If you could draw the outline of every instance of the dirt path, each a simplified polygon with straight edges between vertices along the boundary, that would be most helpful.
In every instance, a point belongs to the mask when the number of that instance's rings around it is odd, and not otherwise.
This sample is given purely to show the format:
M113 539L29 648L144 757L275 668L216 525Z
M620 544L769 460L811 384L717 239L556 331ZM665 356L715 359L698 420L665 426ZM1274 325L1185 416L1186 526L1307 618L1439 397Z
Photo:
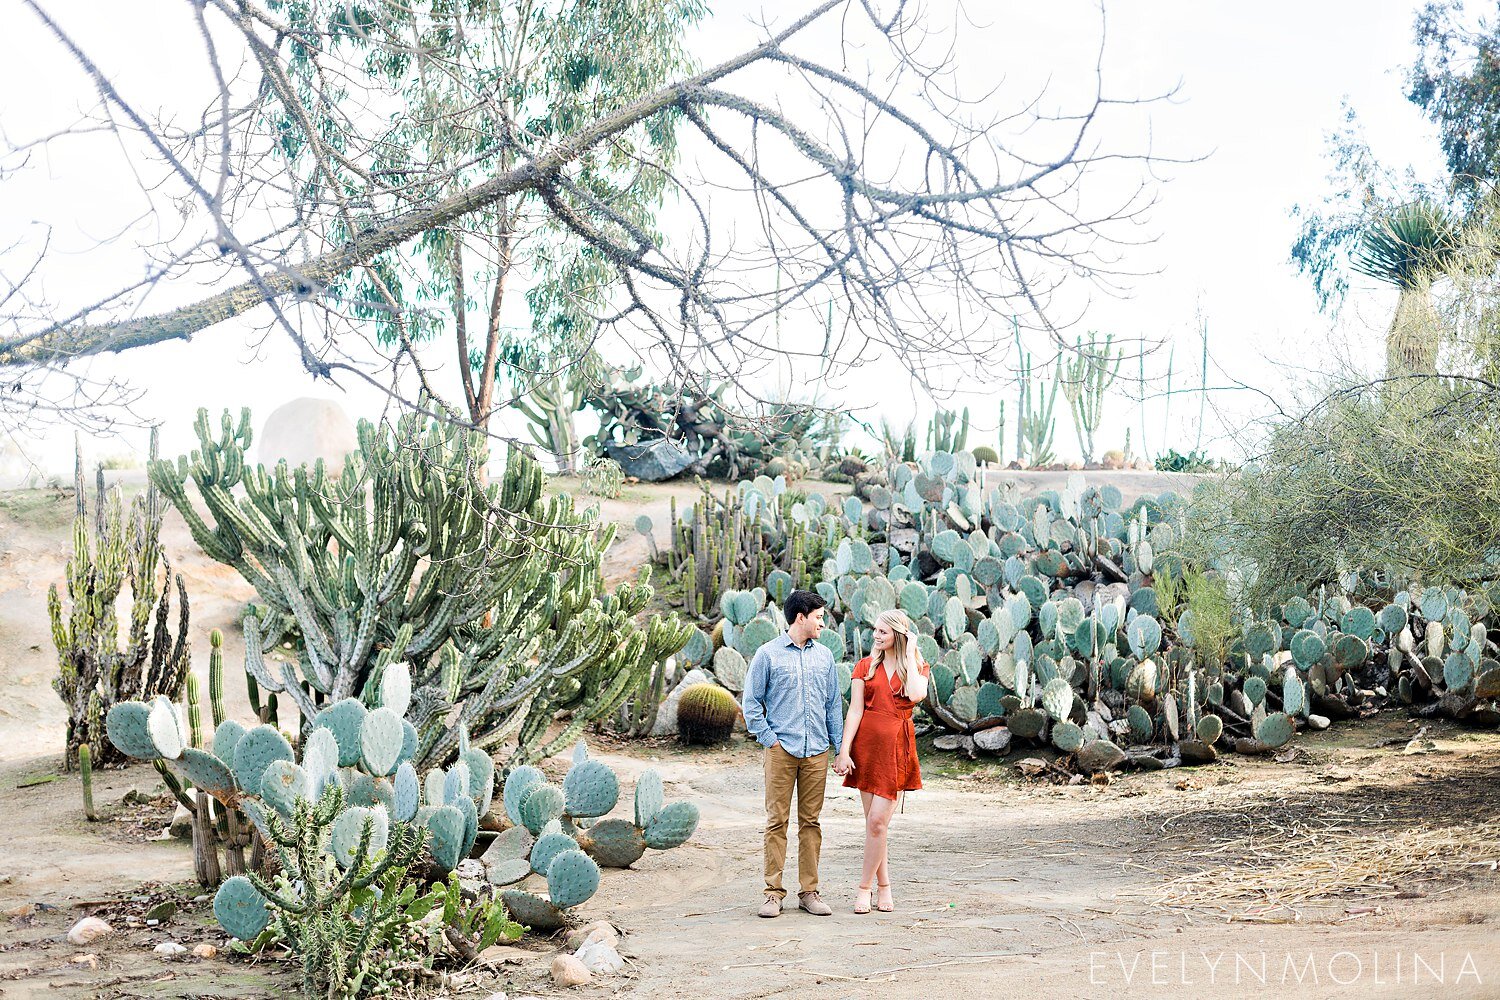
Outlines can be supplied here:
M728 1000L768 997L844 998L875 989L891 997L1251 997L1266 993L1314 997L1494 997L1500 992L1500 878L1489 867L1453 865L1429 878L1403 878L1284 908L1217 901L1206 891L1187 909L1154 902L1168 881L1222 860L1236 881L1272 886L1277 864L1305 862L1309 880L1325 850L1284 857L1293 838L1310 830L1378 842L1422 822L1443 826L1493 822L1500 813L1500 738L1444 729L1431 752L1414 757L1370 745L1414 730L1408 719L1386 718L1299 739L1297 758L1288 763L1242 758L1213 767L1120 777L1104 787L1019 784L1006 764L968 765L945 755L926 754L927 789L912 797L893 827L897 913L849 914L862 823L854 794L833 788L825 814L824 889L837 913L818 919L790 909L779 920L758 920L760 785L754 747L685 752L668 743L595 747L629 785L648 766L663 771L669 799L690 798L702 804L703 824L688 846L648 854L635 871L609 872L585 916L609 919L626 931L627 976L575 991L575 995L682 996ZM189 907L164 927L131 929L97 949L101 971L69 965L81 951L60 940L84 901L122 900L105 914L140 913L154 896L137 885L189 879L191 856L184 842L138 842L167 811L117 805L126 789L153 787L154 773L143 766L108 774L97 793L116 823L82 823L73 779L18 790L20 770L0 770L0 907L51 905L27 919L7 918L0 954L0 991L6 996L275 996L287 987L273 967L211 961L166 964L149 950L163 940L223 944L203 906ZM545 977L552 947L533 939L504 968L467 978L451 995L558 995Z
M892 860L899 909L893 915L848 913L857 876L863 823L854 793L836 789L825 812L824 890L837 912L819 919L791 910L776 920L758 920L760 792L756 751L743 747L712 760L669 753L663 772L709 807L697 838L679 851L648 855L641 867L657 877L610 881L599 904L625 929L635 977L629 995L655 996L689 987L697 997L850 997L873 988L895 997L1090 997L1199 995L1206 985L1221 997L1262 996L1267 987L1298 996L1500 997L1500 880L1490 868L1455 868L1450 879L1398 885L1411 898L1367 900L1355 894L1275 911L1240 905L1171 909L1150 903L1156 886L1192 868L1194 851L1235 864L1242 847L1215 849L1225 838L1194 833L1193 814L1227 812L1268 833L1241 864L1245 880L1278 851L1275 827L1332 823L1378 839L1407 827L1440 801L1443 822L1500 819L1500 737L1453 733L1420 761L1364 745L1414 727L1394 718L1300 740L1299 763L1283 764L1244 758L1212 767L1124 777L1103 788L1017 785L1003 766L939 777L952 758L928 757L929 788L913 796L895 821ZM1187 836L1162 834L1166 820ZM1441 987L1429 970L1446 965ZM1223 953L1215 976L1205 964ZM1227 921L1258 913L1263 922Z

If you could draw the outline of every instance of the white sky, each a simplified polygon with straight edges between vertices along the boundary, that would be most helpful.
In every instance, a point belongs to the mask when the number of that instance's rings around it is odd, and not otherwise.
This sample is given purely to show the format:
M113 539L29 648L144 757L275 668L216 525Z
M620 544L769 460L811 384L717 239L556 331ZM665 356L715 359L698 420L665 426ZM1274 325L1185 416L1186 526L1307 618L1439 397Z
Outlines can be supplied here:
M1132 253L1128 264L1143 274L1129 299L1092 301L1083 328L1175 342L1174 389L1199 385L1198 315L1206 318L1214 365L1276 397L1329 358L1329 336L1378 345L1395 297L1358 282L1339 330L1318 313L1310 285L1286 260L1296 227L1289 208L1318 201L1327 171L1325 135L1340 122L1340 100L1347 97L1359 111L1376 152L1389 162L1432 174L1439 165L1430 127L1402 96L1401 68L1411 59L1410 24L1416 4L1407 0L1272 0L1254 5L1200 0L1115 0L1109 3L1105 79L1117 95L1148 95L1182 84L1178 99L1104 133L1107 142L1139 149L1146 127L1156 152L1205 159L1163 171L1158 204L1148 221L1159 241ZM143 203L135 177L111 139L82 137L0 186L0 246L40 238L42 223L51 226L53 251L75 255L53 297L78 303L87 289L107 290L140 277L145 261L131 245L96 250L95 242L136 221L133 237L171 231L172 219L138 220ZM162 422L165 455L191 448L195 409L252 406L257 426L276 405L304 394L338 398L352 415L374 415L380 404L369 389L344 394L303 374L283 337L252 346L242 325L226 324L186 343L158 346L98 360L93 371L120 375L147 391L137 411ZM206 79L187 4L147 0L74 0L45 4L139 109L184 114L200 104ZM1096 5L1078 0L971 2L959 49L962 71L984 84L1000 66L1015 94L1047 73L1061 92L1088 67L1099 28ZM93 100L86 79L28 11L12 2L0 8L0 127L12 143L64 128ZM1197 395L1177 396L1168 413L1160 399L1147 402L1144 425L1138 407L1118 391L1108 402L1099 448L1118 447L1129 425L1135 451L1188 450L1199 441ZM902 374L887 364L838 385L839 398L873 399L897 423L930 414L932 404L913 395ZM731 0L703 27L694 48L704 63L743 47L750 35L746 18L794 5ZM1014 389L957 385L975 412L969 446L992 441L996 400L1007 399L1008 450L1013 451ZM52 472L71 468L71 430L20 443ZM1220 391L1211 398L1231 427L1268 406L1254 393ZM1213 453L1235 455L1240 445L1211 414L1202 442ZM1077 454L1071 423L1062 417L1056 434L1059 454ZM138 441L90 442L93 455L125 454ZM1151 360L1150 378L1166 369L1165 351ZM1227 377L1211 370L1209 385L1225 386ZM187 299L195 289L175 289L171 298Z

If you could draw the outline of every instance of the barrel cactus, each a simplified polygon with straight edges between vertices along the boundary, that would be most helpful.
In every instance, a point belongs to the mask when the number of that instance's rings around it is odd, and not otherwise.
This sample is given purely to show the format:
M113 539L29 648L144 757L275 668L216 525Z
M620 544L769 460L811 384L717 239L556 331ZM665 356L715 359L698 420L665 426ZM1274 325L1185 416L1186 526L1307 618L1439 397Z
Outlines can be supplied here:
M714 684L695 684L683 691L678 707L678 722L679 732L684 742L691 744L711 745L726 742L732 734L739 712L737 703L729 690Z

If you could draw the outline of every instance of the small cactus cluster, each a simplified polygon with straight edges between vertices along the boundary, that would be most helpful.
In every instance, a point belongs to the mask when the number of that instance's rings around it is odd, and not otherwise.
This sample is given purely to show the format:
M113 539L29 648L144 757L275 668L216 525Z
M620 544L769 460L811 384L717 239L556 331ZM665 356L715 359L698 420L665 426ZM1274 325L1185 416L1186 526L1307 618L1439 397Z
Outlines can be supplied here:
M684 844L696 829L699 817L697 807L687 802L664 804L661 778L654 770L642 773L635 790L634 821L605 818L619 802L620 782L611 768L589 756L586 745L580 742L561 786L550 783L538 768L519 766L507 776L502 796L505 813L513 825L498 836L483 855L491 883L507 887L501 897L514 920L536 930L555 930L572 922L571 910L593 896L600 883L600 867L629 868L649 849L667 850ZM548 886L545 898L515 886L534 874L544 877Z
M690 384L661 385L642 381L640 367L617 373L611 382L590 385L584 402L600 414L599 430L583 442L598 455L616 447L664 439L673 443L693 461L687 468L695 474L736 479L778 467L774 474L790 474L794 467L806 468L816 458L812 444L820 417L815 407L790 403L776 404L756 420L740 419L726 400L729 384L703 390Z
M927 433L927 451L953 453L965 450L968 435L970 419L968 407L964 407L960 414L940 407L929 422Z
M671 503L671 545L657 552L653 536L654 525L649 517L638 518L636 528L651 540L652 558L683 588L682 608L701 622L710 623L720 614L723 594L729 590L768 587L774 600L781 600L775 588L783 584L787 591L816 581L826 543L826 529L822 522L827 503L817 493L800 500L789 495L785 476L763 476L740 482L720 498L705 487L693 506L679 511L674 497Z

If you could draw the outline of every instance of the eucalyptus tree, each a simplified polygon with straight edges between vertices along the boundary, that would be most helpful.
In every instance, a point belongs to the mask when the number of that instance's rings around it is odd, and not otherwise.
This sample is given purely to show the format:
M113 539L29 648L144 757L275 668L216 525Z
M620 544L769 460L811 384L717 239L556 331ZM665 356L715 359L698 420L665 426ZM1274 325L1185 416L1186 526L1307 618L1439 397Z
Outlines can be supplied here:
M696 0L477 0L467 3L374 2L321 11L315 6L287 7L285 15L294 32L369 55L358 89L401 94L388 136L371 153L381 172L420 185L423 197L440 199L518 166L527 147L559 139L583 122L613 113L692 70L684 34L705 12ZM510 374L512 392L546 402L593 376L597 358L587 347L614 280L610 264L548 207L540 192L523 188L379 256L371 267L351 273L335 290L374 323L384 343L446 335L453 341L465 408L475 426L486 429L495 407L498 375ZM619 132L575 161L569 182L656 239L654 220L676 158L676 119L664 114ZM272 105L277 128L294 135L304 109L323 116L312 124L321 133L335 109L318 102L321 63L309 50L292 49L289 67L298 96ZM348 169L303 141L285 150L289 164L310 186L358 191ZM563 468L572 468L576 436L557 426L547 437ZM503 320L507 313L528 318L519 332ZM524 312L507 301L518 293L525 296ZM339 240L350 235L342 218Z

